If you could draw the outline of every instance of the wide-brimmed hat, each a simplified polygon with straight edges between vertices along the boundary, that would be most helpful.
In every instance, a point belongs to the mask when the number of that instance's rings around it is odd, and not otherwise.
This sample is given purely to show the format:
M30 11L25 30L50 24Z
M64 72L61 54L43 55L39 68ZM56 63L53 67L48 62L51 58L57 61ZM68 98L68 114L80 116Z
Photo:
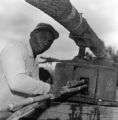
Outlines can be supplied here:
M31 33L30 36L34 35L35 33L41 30L47 30L51 32L53 34L54 40L58 38L59 37L59 33L49 24L45 23L39 23L36 27Z

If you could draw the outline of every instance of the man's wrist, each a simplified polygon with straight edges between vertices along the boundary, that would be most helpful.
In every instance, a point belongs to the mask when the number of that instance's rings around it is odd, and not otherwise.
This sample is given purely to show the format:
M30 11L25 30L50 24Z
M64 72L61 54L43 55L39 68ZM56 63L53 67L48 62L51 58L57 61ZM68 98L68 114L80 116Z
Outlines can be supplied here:
M51 87L50 84L46 83L45 82L42 90L42 93L45 94L49 93Z

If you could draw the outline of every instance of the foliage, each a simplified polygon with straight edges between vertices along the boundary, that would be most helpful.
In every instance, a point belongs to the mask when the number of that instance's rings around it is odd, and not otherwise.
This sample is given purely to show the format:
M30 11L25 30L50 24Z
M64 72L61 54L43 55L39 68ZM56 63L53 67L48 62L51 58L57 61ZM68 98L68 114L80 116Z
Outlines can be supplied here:
M118 49L116 52L115 50L112 46L108 46L107 48L106 46L106 51L107 57L114 61L114 62L118 62Z

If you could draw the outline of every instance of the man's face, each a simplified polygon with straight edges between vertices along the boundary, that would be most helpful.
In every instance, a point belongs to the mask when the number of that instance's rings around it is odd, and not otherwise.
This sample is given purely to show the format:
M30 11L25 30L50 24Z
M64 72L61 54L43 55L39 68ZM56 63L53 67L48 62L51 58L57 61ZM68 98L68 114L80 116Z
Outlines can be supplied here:
M31 37L30 42L33 52L35 55L35 56L42 53L48 49L49 49L49 48L53 42L53 40L54 38L52 33L46 30L42 30L38 31Z
M41 30L43 31L36 32L35 36L33 37L36 39L37 43L43 42L42 43L46 44L52 41L53 37L52 33L46 30Z

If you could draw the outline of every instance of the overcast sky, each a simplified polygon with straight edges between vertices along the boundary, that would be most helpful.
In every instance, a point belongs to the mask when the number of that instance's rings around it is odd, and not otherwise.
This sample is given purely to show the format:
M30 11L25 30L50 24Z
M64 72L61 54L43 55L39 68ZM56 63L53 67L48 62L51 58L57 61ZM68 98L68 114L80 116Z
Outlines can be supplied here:
M60 34L60 38L57 40L55 42L52 46L51 49L46 52L47 55L48 53L48 56L55 56L61 58L70 58L77 54L78 49L77 48L74 42L68 38L68 31L55 21L51 18L42 12L38 9L25 2L24 0L1 0L0 3L0 39L10 39L21 40L25 42L28 41L30 33L37 23L42 22L47 22L51 24L58 30ZM118 4L118 0L71 0L72 4L76 7L79 12L82 12L84 17L85 17L92 28L100 38L104 41L106 45L110 45L115 47L115 49L118 49Z

